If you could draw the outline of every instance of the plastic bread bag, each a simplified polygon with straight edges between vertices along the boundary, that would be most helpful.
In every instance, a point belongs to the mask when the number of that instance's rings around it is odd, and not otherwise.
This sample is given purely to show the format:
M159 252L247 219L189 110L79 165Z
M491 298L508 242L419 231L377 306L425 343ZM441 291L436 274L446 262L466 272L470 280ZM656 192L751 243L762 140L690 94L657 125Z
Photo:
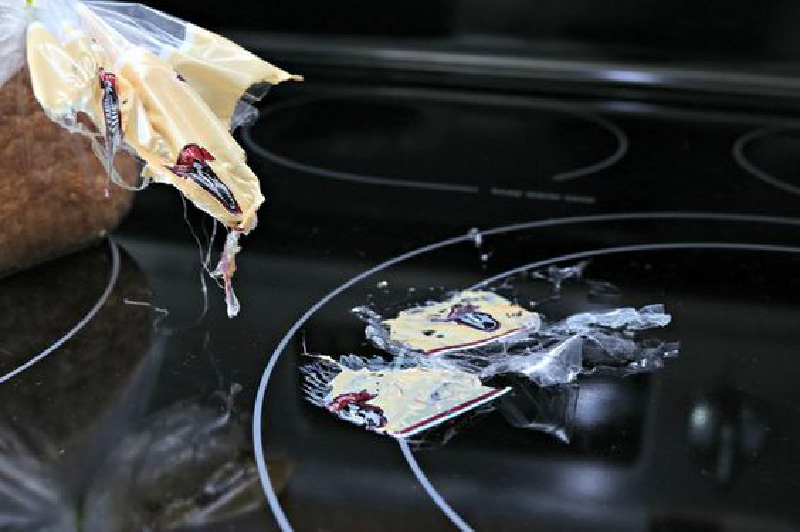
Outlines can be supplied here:
M299 79L264 61L225 38L174 17L138 4L68 0L37 0L23 4L2 0L6 8L4 22L14 34L9 40L9 54L19 60L18 38L22 40L33 93L45 115L65 129L86 138L111 182L123 189L140 188L152 181L172 185L201 210L210 215L229 230L215 275L224 280L228 313L232 316L238 312L238 303L231 284L240 234L248 234L257 224L256 212L264 200L257 178L247 165L244 151L233 138L231 130L256 114L249 103L265 95L264 87L291 79ZM121 174L120 155L131 154L141 165L141 181L133 184Z
M0 277L83 247L95 241L116 226L129 209L133 195L130 191L117 187L109 191L105 168L94 155L90 137L72 134L49 118L34 96L25 59L27 18L29 14L22 1L0 0L0 131ZM117 158L116 167L121 180L134 185L138 174L136 159L128 155Z

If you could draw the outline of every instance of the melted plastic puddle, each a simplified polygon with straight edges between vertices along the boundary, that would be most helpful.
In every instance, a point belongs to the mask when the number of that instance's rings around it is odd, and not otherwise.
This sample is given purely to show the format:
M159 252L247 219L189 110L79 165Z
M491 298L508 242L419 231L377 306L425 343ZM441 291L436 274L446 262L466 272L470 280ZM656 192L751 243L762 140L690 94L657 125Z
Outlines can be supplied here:
M492 289L471 289L389 307L374 303L352 309L366 324L365 335L371 344L383 351L382 357L365 358L352 354L338 357L305 354L313 359L302 367L306 399L345 420L370 430L419 444L450 440L464 421L496 408L513 427L544 432L568 443L572 432L581 376L600 373L619 377L661 369L666 359L679 355L680 343L659 338L655 333L671 324L672 317L661 303L636 308L621 306L574 313L559 317L540 310L545 302L559 299L565 282L581 288L588 303L618 301L622 292L611 283L583 278L588 262L531 272ZM541 300L528 301L527 306L517 303L516 284L522 281L549 284L549 293ZM472 236L477 249L481 247L480 233Z

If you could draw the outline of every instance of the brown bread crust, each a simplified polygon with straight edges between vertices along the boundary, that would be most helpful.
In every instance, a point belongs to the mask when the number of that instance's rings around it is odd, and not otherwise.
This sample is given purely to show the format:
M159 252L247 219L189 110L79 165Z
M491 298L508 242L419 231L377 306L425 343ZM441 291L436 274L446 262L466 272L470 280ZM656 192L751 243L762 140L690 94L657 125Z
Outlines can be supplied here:
M0 250L0 276L45 261L86 246L117 226L129 209L133 199L133 192L110 183L103 167L92 151L89 140L81 135L71 133L48 118L34 97L27 72L25 68L0 87ZM127 182L134 183L138 174L138 162L128 154L119 154L114 165Z

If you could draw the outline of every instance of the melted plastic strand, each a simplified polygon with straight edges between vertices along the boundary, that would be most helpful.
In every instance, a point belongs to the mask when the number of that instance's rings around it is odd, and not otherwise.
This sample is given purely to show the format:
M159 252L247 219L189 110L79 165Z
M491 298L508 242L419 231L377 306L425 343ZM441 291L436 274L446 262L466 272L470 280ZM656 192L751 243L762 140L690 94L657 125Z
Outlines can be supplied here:
M149 308L158 315L153 322L153 328L157 330L161 322L169 316L169 311L166 309L155 305L150 302L146 301L131 300L127 298L123 298L123 304L127 305L136 306L147 307Z
M180 195L183 207L183 215L191 234L197 245L200 256L202 269L200 273L201 291L203 298L203 308L196 322L198 324L207 313L209 307L207 286L204 274L208 274L215 282L217 286L225 291L227 312L229 317L235 317L241 308L232 286L232 277L235 270L234 258L240 249L238 243L241 233L234 231L229 231L217 266L213 271L209 267L217 232L217 221L212 218L213 224L210 236L203 225L203 233L207 242L205 250L198 234L188 218L188 209L185 197Z
M211 259L211 254L215 243L218 223L215 219L211 218L212 222L212 230L210 234L206 231L205 223L203 226L203 231L206 238L206 242L207 248L205 256L203 260L203 266L206 271L209 271L209 266Z
M232 286L232 277L235 270L235 256L240 249L238 243L241 232L229 231L224 246L220 260L213 274L216 277L223 279L226 299L226 305L228 317L235 317L238 313L240 309L240 305Z
M204 254L202 244L198 235L188 218L188 210L186 198L182 194L178 194L182 202L184 220L189 228L189 230L198 247L198 251L200 255L201 263L201 270L199 274L201 290L201 294L203 299L203 307L196 321L197 324L204 318L208 311L209 306L208 291L205 274L208 274L217 284L222 289L222 285L214 278L213 272L209 268L209 261L211 250L211 245Z

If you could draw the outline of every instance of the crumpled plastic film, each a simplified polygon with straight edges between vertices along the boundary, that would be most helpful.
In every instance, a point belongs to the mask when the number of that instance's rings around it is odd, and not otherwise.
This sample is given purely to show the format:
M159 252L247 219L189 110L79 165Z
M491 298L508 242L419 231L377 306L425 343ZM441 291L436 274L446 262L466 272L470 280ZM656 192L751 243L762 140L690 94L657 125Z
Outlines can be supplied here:
M485 378L500 374L516 374L524 376L539 386L550 386L572 382L583 370L582 361L583 339L578 336L571 336L561 341L557 341L549 346L538 349L526 348L519 351L497 356L497 360L480 371L480 377Z
M339 358L319 357L303 367L306 397L313 403L367 429L401 437L415 436L410 441L428 446L448 440L465 419L475 419L480 410L477 397L489 397L488 406L498 409L511 426L548 433L566 443L570 440L580 388L580 376L600 373L617 377L662 369L667 358L679 355L680 343L660 339L655 333L671 324L672 318L663 304L593 310L549 318L547 306L531 300L538 313L510 301L520 297L512 283L506 280L499 288L506 296L487 289L438 294L421 303L408 301L388 303L383 307L373 301L352 311L366 323L365 335L372 344L385 352L387 358L362 358L351 354ZM599 291L615 302L622 292L610 283L583 278L587 262L527 275L525 279L548 280L557 292L565 279L575 279L568 290L584 289L587 301L597 300ZM431 400L439 386L456 390L454 403L440 402L433 408ZM439 410L448 412L447 421L459 415L459 425L438 423Z
M638 310L630 308L576 314L553 324L543 323L539 330L529 332L525 338L516 338L514 345L505 345L502 350L457 351L430 358L429 363L476 373L483 379L502 374L516 374L525 376L540 386L547 386L572 383L579 374L599 372L625 374L645 372L662 367L664 358L677 355L680 345L676 342L665 342L650 336L635 338L634 333L639 334L667 326L672 319L662 305L651 305Z
M353 356L338 362L328 357L320 357L315 361L302 367L301 371L305 376L304 388L307 398L313 403L330 411L340 418L373 431L401 438L411 437L463 414L490 403L510 391L510 387L499 389L482 385L478 377L470 374L422 365L416 366L397 367L387 364L380 368L373 362L354 362Z
M647 372L663 368L665 359L677 356L680 351L680 343L663 341L657 338L647 338L637 341L602 332L597 331L584 335L584 373L608 373L622 375Z
M466 291L450 295L445 301L431 301L399 311L396 317L385 317L372 308L358 307L353 311L367 323L364 335L377 347L387 352L396 360L413 360L424 357L426 365L475 374L483 379L502 374L517 374L525 376L538 385L547 386L571 383L579 374L601 371L625 374L656 369L662 365L661 359L677 354L680 344L663 342L649 337L634 340L633 335L668 326L672 319L661 304L649 305L640 309L624 308L579 313L551 323L537 313L529 311L490 291ZM466 307L473 316L459 320L458 312ZM572 272L583 271L584 264L564 269ZM479 328L488 323L489 327Z
M256 116L251 104L266 93L265 87L289 80L302 79L272 65L217 34L140 4L70 0L33 0L0 0L0 28L9 30L0 39L0 53L9 60L0 69L0 81L21 67L19 51L24 50L34 95L48 117L69 131L85 136L112 181L124 188L141 188L120 177L117 154L127 152L141 162L144 185L151 181L173 185L199 208L223 224L234 236L227 238L217 272L225 283L229 315L235 315L239 308L231 286L239 235L249 233L257 224L256 213L264 200L257 177L247 165L245 153L231 135L232 129Z
M666 326L671 322L671 316L665 312L664 306L660 304L644 306L639 310L632 308L621 308L608 311L590 312L580 313L569 317L553 328L574 333L597 327L613 329L634 331Z

